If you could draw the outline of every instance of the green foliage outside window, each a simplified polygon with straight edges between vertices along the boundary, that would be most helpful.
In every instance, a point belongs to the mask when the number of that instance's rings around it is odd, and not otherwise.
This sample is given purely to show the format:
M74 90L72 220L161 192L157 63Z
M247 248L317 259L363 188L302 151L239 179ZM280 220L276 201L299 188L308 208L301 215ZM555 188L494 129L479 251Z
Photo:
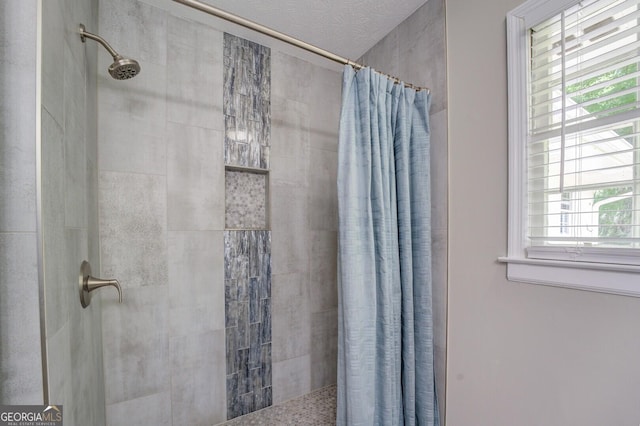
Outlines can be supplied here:
M599 118L604 117L611 114L620 112L619 108L629 104L628 110L635 108L638 97L636 90L628 93L588 105L584 107L589 113L594 114ZM637 79L633 77L598 89L571 96L572 100L578 103L582 103L612 95L633 88L637 86ZM638 65L634 63L572 85L567 87L567 94L575 93L604 82L618 79L626 75L635 73L638 69ZM618 132L623 136L633 130L628 128L622 132Z
M637 72L639 64L631 64L567 87L567 92L575 102L582 103L612 95L636 87L638 83L636 76L590 91L584 92L585 89L604 82L619 79L624 76ZM627 197L613 202L602 204L598 213L598 231L599 237L609 237L614 238L631 236L632 213L633 205L631 197ZM622 111L625 105L629 105L629 109L635 108L638 100L637 90L583 107L598 118ZM633 187L619 187L599 190L594 193L593 204L601 201L627 193L632 191ZM617 130L618 134L623 137L634 132L633 126L628 126Z
M614 238L623 237L631 237L632 231L631 225L632 223L632 197L627 197L619 200L603 204L600 206L598 214L598 231L599 237L610 237ZM617 188L608 188L594 192L594 204L601 201L632 192L632 187L619 187Z

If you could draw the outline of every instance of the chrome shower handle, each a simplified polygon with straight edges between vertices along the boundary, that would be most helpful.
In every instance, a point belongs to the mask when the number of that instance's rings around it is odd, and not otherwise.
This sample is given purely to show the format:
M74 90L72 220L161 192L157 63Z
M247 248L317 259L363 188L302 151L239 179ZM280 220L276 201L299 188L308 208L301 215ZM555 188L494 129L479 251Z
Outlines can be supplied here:
M90 305L91 296L91 292L103 287L112 286L117 289L119 298L119 303L122 303L122 289L117 279L102 279L91 276L91 268L89 262L83 261L81 265L79 282L80 288L80 299L82 307L85 308Z
M119 299L119 303L122 303L122 296L121 287L117 279L111 279L113 280L106 279L102 279L89 276L85 279L84 286L88 292L90 292L99 288L107 286L113 286L117 288Z

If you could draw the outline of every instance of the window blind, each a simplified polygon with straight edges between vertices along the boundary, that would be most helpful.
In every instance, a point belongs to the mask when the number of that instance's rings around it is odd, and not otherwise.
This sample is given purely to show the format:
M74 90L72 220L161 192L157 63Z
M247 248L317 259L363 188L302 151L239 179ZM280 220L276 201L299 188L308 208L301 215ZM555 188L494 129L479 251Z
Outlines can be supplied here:
M527 223L530 258L537 248L570 247L593 247L640 248L640 99L639 95L640 63L640 0L593 0L582 2L530 29L529 96L528 114L529 124L527 147L527 180L528 196Z

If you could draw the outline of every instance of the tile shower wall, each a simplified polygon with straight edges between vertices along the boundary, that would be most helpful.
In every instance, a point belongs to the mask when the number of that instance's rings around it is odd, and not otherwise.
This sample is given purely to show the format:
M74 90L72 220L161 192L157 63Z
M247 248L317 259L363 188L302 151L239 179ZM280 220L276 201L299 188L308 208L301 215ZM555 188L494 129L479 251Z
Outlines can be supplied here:
M102 274L120 278L124 297L123 305L103 304L103 330L107 424L212 425L227 419L224 251L225 217L225 121L223 111L224 33L140 0L113 0L99 3L100 33L121 52L139 60L143 69L138 77L127 81L115 81L105 74L109 55L99 55L99 195ZM283 401L335 382L337 331L337 298L335 271L337 216L336 192L337 136L341 78L339 73L287 55L271 45L271 91L260 99L270 99L271 137L260 144L260 158L247 147L247 163L232 163L244 167L268 167L269 200L264 213L270 218L272 281L271 308L272 401ZM254 141L266 128L252 132ZM236 139L245 144L243 134L236 133ZM262 163L263 153L269 152L269 161ZM259 120L248 120L254 129Z
M74 425L88 424L100 426L105 424L102 330L102 297L93 297L90 306L83 310L80 304L77 285L80 265L83 260L90 261L94 275L100 276L100 263L98 234L97 109L97 60L99 46L94 43L82 43L77 33L78 23L84 23L89 31L98 31L98 0L55 0L42 2L42 194L43 264L49 399L51 403L64 405L65 424ZM104 304L117 304L117 295L105 290Z
M36 215L36 41L37 1L30 0L18 2L0 2L0 14L4 23L0 26L0 115L0 254L0 378L0 401L4 404L40 404L43 400L42 364L40 346L40 315L39 311Z
M0 401L9 404L40 404L44 401L42 373L40 317L38 295L37 255L41 250L46 261L41 264L46 306L44 321L47 369L47 390L50 404L64 404L65 424L82 424L101 425L105 423L100 298L95 298L90 308L83 310L80 305L77 286L80 262L84 259L90 260L99 273L97 222L96 76L97 46L82 44L77 34L77 24L83 22L90 28L97 28L97 0L55 0L41 3L42 27L41 104L36 104L35 93L36 74L35 29L36 1L4 2L0 5L0 14L7 19L0 33L0 51L3 58L0 75L1 99L0 126L5 132L0 145L2 164L0 168L0 252L9 254L0 264L0 322L3 326L0 335ZM42 239L36 242L36 134L37 124L41 125ZM36 123L36 106L41 110L41 123Z
M103 275L117 277L123 288L123 304L103 303L103 330L107 425L212 425L226 420L226 390L224 294L224 167L222 98L223 58L223 34L207 26L173 15L167 11L137 0L110 0L99 3L100 33L121 53L139 60L141 67L140 75L128 81L115 81L105 73L111 57L103 53L99 58L99 183L100 237Z
M270 186L271 190L270 209L272 235L273 303L273 403L282 402L336 382L337 342L337 286L336 281L337 235L337 169L338 123L341 98L341 76L339 72L319 67L297 58L278 52L272 56L272 137Z
M225 165L241 168L226 171L226 227L231 230L225 231L225 304L227 375L227 418L231 419L272 405L271 256L271 234L268 228L266 209L268 194L269 143L271 126L270 105L270 49L253 42L224 33L224 75ZM264 172L256 173L261 168Z
M445 26L445 0L430 0L379 42L361 58L361 62L418 85L430 87L432 95L432 103L430 111L431 136L432 232L433 309L436 381L440 404L440 413L444 417L445 409L446 341L447 325L447 257L448 235L447 228L448 206L448 167L447 101Z
M231 419L272 405L272 383L271 370L272 346L271 317L271 236L269 231L225 231L225 299L227 402L227 418Z
M223 95L225 123L225 164L253 168L268 169L271 131L271 84L270 49L253 42L225 33L224 38L224 91Z

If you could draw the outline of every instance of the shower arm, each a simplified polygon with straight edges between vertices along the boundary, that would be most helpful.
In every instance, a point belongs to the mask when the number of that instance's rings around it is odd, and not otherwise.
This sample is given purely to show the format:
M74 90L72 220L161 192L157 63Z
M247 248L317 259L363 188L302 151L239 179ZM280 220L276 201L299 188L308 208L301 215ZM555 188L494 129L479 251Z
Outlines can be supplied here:
M80 24L79 29L81 39L84 44L86 38L88 38L96 41L99 43L110 53L114 60L120 57L120 56L109 44L106 40L99 36L86 31L84 24Z

